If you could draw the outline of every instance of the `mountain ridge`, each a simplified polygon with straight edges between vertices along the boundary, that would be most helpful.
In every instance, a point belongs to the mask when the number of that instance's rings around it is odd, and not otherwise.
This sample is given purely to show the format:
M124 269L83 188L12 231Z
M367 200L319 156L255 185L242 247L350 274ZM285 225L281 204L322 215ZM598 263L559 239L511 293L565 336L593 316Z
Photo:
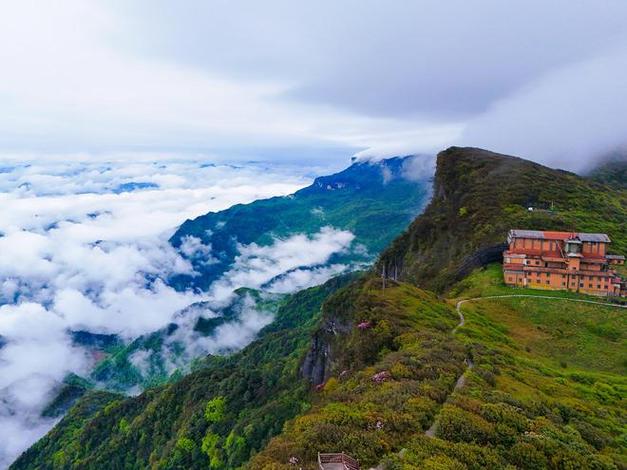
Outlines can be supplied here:
M294 462L304 469L315 469L317 452L347 451L367 465L389 468L578 468L622 469L627 460L621 440L621 392L627 385L620 374L598 369L569 349L585 340L592 356L599 353L596 340L612 354L620 371L620 349L624 341L624 318L603 307L573 306L568 316L537 299L513 300L466 306L466 323L453 335L458 319L454 306L457 299L509 291L503 286L499 265L478 259L470 274L459 276L459 269L479 251L501 241L511 224L556 227L581 223L582 230L609 231L619 251L627 244L625 193L568 173L478 149L451 148L439 154L434 197L426 211L384 251L374 268L359 278L341 278L290 296L276 320L253 344L231 357L208 357L198 369L174 384L156 388L130 399L98 392L86 394L53 431L19 458L11 468L72 468L99 468L103 465L136 468L245 468L272 470L293 468ZM470 356L475 365L461 390L453 389ZM423 435L437 415L439 424L435 438ZM436 287L445 297L424 289ZM511 183L495 190L494 182ZM591 315L598 316L599 322L586 322Z
M475 148L451 147L438 155L433 198L423 213L382 254L376 268L381 275L400 278L437 291L443 291L475 268L493 261L499 261L508 229L517 228L598 232L617 234L627 233L627 195L618 188L611 188L563 170L554 170L542 165L519 158ZM627 252L627 244L622 237L616 237L612 248L621 253ZM474 180L481 180L483 185L472 185Z
M176 277L170 281L177 288L184 289L190 286L204 290L226 273L240 254L240 246L269 246L275 241L299 234L313 235L329 225L337 230L349 230L355 237L355 244L362 249L332 256L327 264L357 264L370 262L423 208L430 192L430 175L414 175L410 166L413 159L422 157L407 156L387 159L377 162L356 162L344 170L335 174L316 178L312 184L288 196L259 200L249 204L239 204L219 212L208 213L183 223L170 239L171 244L192 264L197 275ZM197 246L204 247L200 257L186 249L190 240ZM213 258L209 264L204 255L209 249Z

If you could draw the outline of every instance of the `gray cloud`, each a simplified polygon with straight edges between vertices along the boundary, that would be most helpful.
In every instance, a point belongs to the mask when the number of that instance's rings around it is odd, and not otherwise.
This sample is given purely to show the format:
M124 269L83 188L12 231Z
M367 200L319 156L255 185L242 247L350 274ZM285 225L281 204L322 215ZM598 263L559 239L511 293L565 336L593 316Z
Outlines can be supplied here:
M627 143L627 125L624 120L627 115L627 82L624 78L627 71L627 43L623 43L601 56L581 61L542 76L524 89L496 103L485 113L472 120L463 133L462 141L466 144L471 144L535 159L553 166L576 171L586 171L595 159Z
M539 143L546 141L537 123L557 129L555 140L568 141L589 114L581 112L572 127L564 114L555 113L550 98L538 103L528 91L538 86L581 102L581 87L589 91L581 108L599 114L594 105L597 95L622 99L620 85L606 79L625 75L624 63L610 60L601 75L584 73L558 82L549 77L577 72L577 65L601 60L627 44L623 22L627 9L624 0L541 1L451 0L444 2L417 1L379 2L374 0L324 1L309 5L281 0L258 2L191 1L181 5L163 1L123 2L119 0L86 3L73 0L47 7L32 0L11 3L3 12L7 28L0 28L0 60L5 64L0 96L4 96L0 118L0 149L11 150L167 149L184 152L221 148L232 155L273 153L272 158L292 158L306 147L308 159L363 150L377 156L437 151L450 144L491 145L535 159L560 162L554 155L570 153L568 145L551 144L549 149L518 145L513 129ZM614 127L591 126L582 136L582 148L599 149L622 139ZM536 121L518 115L522 108L503 104L524 100L538 112ZM576 88L563 84L572 78L580 84Z
M547 72L602 52L625 30L621 18L627 11L624 1L607 1L601 9L594 1L573 2L561 0L548 4L539 0L503 3L497 0L430 2L325 1L310 5L277 0L263 3L243 2L237 10L222 2L191 2L184 8L164 1L130 5L131 19L136 29L129 42L139 54L149 54L209 70L220 70L235 77L287 79L295 83L289 96L313 102L344 106L362 113L395 117L419 114L445 119L453 117L475 115L488 109L491 103L510 94Z

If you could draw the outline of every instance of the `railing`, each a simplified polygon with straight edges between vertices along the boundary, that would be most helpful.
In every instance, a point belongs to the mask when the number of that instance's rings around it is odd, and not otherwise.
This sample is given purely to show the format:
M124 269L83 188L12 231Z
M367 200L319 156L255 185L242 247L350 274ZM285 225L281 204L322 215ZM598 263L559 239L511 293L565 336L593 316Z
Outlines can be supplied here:
M318 453L318 458L319 466L321 470L325 470L327 468L336 468L336 465L339 464L343 465L344 469L349 470L360 470L359 464L357 460L344 453ZM326 468L325 465L330 465ZM331 464L334 467L330 467Z

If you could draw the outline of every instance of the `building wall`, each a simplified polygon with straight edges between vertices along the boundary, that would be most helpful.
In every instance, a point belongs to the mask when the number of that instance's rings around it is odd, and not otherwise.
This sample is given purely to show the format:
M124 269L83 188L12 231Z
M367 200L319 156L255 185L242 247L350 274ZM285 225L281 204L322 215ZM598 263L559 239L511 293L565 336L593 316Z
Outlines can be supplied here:
M558 260L546 261L541 257L556 258L562 258L564 250L564 242L560 240L552 240L528 238L512 238L509 244L510 253L504 256L504 280L507 285L512 286L549 290L567 290L594 295L623 294L619 285L613 283L612 277L603 270L604 263L597 263L585 262L585 258L594 258L605 262L605 266L619 264L620 260L606 260L607 244L603 242L582 242L581 247L581 254L584 258L584 262L578 257L566 257L562 263ZM515 257L516 252L521 255ZM581 273L586 270L586 274Z

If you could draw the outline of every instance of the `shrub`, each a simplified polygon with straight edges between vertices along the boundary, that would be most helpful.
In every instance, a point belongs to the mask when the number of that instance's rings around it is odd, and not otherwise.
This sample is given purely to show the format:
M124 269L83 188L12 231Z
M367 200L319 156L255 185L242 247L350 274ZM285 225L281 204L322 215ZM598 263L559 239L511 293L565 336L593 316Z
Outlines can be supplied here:
M195 446L195 444L193 440L189 438L185 437L182 437L177 440L176 444L176 448L180 450L185 452L190 453L194 450Z
M486 444L494 438L494 426L479 416L464 411L459 408L452 406L445 406L441 415L438 431L438 437L455 442L466 442L482 444Z
M513 445L510 449L508 454L510 462L520 469L523 470L529 469L530 470L542 469L547 467L547 460L544 454L534 447L532 444L524 442L520 442Z

